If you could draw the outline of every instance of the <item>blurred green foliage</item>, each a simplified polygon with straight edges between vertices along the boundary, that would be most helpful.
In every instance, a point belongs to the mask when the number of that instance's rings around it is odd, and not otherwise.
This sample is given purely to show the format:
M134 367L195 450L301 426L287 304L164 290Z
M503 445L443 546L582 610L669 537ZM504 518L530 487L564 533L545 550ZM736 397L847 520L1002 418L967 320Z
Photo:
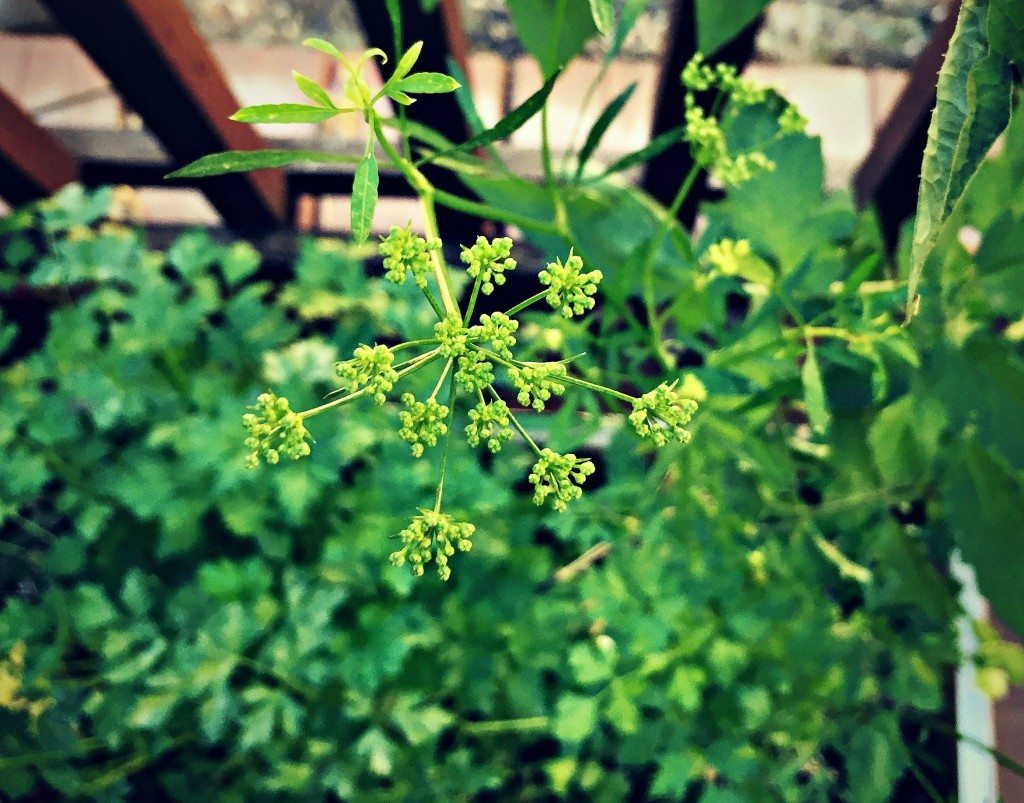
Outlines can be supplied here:
M952 625L957 610L946 568L954 541L973 557L988 595L1013 609L1012 572L1024 450L1016 424L1024 414L1021 310L1013 253L1002 248L1024 219L1021 136L985 166L933 251L921 315L910 330L899 327L907 260L889 263L870 216L857 216L846 198L823 194L820 144L796 133L771 145L777 167L706 209L708 223L692 254L670 236L649 281L671 327L672 377L708 392L690 445L651 453L624 429L622 413L579 394L586 415L530 416L529 424L553 449L583 441L602 465L593 490L564 515L538 512L522 489L530 458L514 449L490 457L455 451L448 483L452 509L480 521L473 553L450 583L420 581L380 560L389 540L433 488L433 469L405 459L392 408L369 406L310 425L318 444L310 460L259 473L244 469L240 410L270 384L311 405L331 388L334 361L368 339L430 328L430 310L415 302L416 288L387 284L364 269L361 251L334 241L307 239L291 276L265 281L254 249L189 232L162 254L148 251L139 232L105 221L111 194L73 189L2 221L0 292L38 294L54 306L42 347L4 363L0 401L0 788L5 796L195 798L199 783L222 799L620 799L783 800L886 801L905 772L927 765L927 723L943 706L943 676L957 661ZM649 331L630 315L637 277L629 272L658 211L649 198L615 183L563 190L578 252L610 277L599 324L525 317L523 342L552 359L587 351L578 366L629 385L651 375ZM717 272L704 256L722 237L749 239L759 270ZM989 638L980 662L1017 668L1018 657ZM979 229L982 246L973 256L956 235L967 224ZM502 190L489 201L528 205L535 196ZM16 348L18 326L7 324L0 345ZM500 180L480 178L481 195Z

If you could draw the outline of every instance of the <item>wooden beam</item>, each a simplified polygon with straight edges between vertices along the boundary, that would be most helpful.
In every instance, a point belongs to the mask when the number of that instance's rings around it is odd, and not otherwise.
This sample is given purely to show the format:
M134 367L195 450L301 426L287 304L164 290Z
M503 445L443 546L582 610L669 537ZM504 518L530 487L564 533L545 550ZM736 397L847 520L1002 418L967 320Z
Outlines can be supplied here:
M952 0L945 18L934 30L931 38L912 68L910 79L885 122L878 130L871 150L852 179L856 201L861 207L873 203L877 206L887 242L894 247L903 222L916 211L920 175L931 112L936 103L937 77L956 24L960 6L960 0Z
M685 118L684 93L680 77L682 70L697 51L696 0L675 0L665 46L655 103L655 109L651 137L656 137L683 123ZM688 145L681 141L646 164L640 182L642 188L664 205L669 206L693 164ZM764 17L759 18L710 57L710 61L733 64L741 71L753 55L755 38ZM699 203L707 197L706 175L701 174L679 213L679 220L688 227L694 221ZM709 96L697 99L706 110L710 109L713 98Z
M79 167L74 157L54 136L38 125L26 110L0 88L0 196L13 205L24 203L52 194L68 183L79 180Z
M227 119L240 107L205 40L201 37L181 0L43 0L55 18L72 35L110 80L125 102L140 115L177 167L212 152L228 150L254 150L266 147L263 139L251 126L234 123ZM261 171L256 173L212 178L199 185L230 228L250 230L284 223L286 216L284 175L279 171Z

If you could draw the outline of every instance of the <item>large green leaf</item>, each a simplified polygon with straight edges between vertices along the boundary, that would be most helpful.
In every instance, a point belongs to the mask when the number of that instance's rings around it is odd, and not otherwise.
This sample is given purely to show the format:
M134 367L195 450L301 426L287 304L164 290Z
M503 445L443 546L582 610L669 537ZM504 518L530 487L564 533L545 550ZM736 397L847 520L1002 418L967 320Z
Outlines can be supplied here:
M299 163L328 163L357 164L361 158L352 155L305 150L293 150L271 149L259 151L229 151L207 155L170 174L165 178L197 178L272 168L277 168Z
M987 26L990 46L994 52L1015 63L1020 67L1024 67L1024 0L991 0Z
M973 439L965 439L961 455L954 462L949 471L946 490L948 521L964 558L974 566L979 587L1001 619L1019 633L1024 634L1024 562L1020 559L1024 551L1024 489L1019 476L1007 464L979 446Z
M589 0L508 0L508 5L520 39L528 52L536 58L546 77L570 61L581 52L585 43L598 33L591 11Z
M733 2L722 2L722 0L697 0L696 8L698 49L704 54L709 55L714 53L734 38L758 17L771 0L733 0Z
M965 0L961 7L957 26L938 80L937 104L930 123L923 164L913 242L912 267L908 288L908 318L914 314L917 291L924 263L942 227L994 140L1005 127L1009 117L1011 76L1008 65L1002 56L989 53L986 29L989 4L987 0Z

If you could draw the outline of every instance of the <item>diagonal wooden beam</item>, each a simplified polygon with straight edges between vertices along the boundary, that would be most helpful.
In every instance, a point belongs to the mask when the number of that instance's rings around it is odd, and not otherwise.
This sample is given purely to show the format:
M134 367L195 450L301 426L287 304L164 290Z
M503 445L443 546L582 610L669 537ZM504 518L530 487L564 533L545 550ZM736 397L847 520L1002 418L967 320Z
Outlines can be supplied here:
M931 113L936 103L937 77L954 31L961 4L959 0L951 1L945 18L934 30L928 43L912 67L910 78L886 120L878 130L872 147L853 179L854 193L858 205L864 206L873 202L877 206L884 234L891 247L895 245L903 222L916 211L920 174Z
M74 156L49 132L39 126L26 110L0 88L0 197L15 205L50 195L66 184L79 179L79 166Z
M43 0L53 15L108 77L127 105L138 113L178 166L210 153L225 150L254 150L266 147L263 138L250 126L234 123L228 119L240 106L228 85L213 54L180 0ZM230 228L257 229L285 222L285 186L282 172L270 170L243 175L225 176L203 182L202 189Z

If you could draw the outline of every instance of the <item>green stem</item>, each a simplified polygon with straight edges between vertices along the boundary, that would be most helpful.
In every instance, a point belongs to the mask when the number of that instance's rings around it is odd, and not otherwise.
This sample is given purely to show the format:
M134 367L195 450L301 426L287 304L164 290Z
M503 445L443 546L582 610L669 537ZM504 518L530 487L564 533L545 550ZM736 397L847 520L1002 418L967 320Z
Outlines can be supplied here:
M465 733L474 735L497 734L512 732L522 732L549 729L551 720L546 716L531 717L514 719L470 722L463 723L462 729Z
M454 362L454 358L449 358L438 380L434 389L429 398L430 402L434 400L439 392Z
M443 496L444 484L453 435L452 429L455 411L455 396L456 392L455 383L455 377L453 373L450 382L449 409L447 424L447 431L440 469L439 477L435 501L434 512L439 514Z
M531 218L525 215L480 202L470 200L439 189L434 189L434 196L435 202L447 208L485 219L498 221L517 226L522 229L560 237L568 241L565 232L556 225Z
M429 345L437 345L438 342L436 338L425 338L423 339L406 341L391 347L391 351L394 352L407 348L418 347Z
M515 315L524 309L539 301L544 299L548 295L548 290L542 290L511 308L504 313L506 316L511 317Z
M562 381L608 395L631 404L635 401L634 397L622 392L566 374L566 375L558 378Z
M513 413L509 411L510 422L538 456L541 454L541 449L521 424ZM500 397L493 387L489 384L488 389L495 400L500 401Z
M418 195L424 216L424 224L428 238L440 238L434 202L435 189L427 178L413 164L394 148L384 133L380 117L371 109L370 113L372 129L379 143L394 165L403 175ZM441 254L436 250L431 250L431 256L435 277L447 315L461 316L451 288L451 280Z
M474 283L465 315L463 321L463 326L467 327L469 324L473 314L482 282L481 276L479 274Z
M358 391L298 414L303 420L348 403L360 398L369 392L369 387L364 387ZM399 379L433 362L439 355L439 349L435 349L430 352L413 359L403 365L407 366L397 372L397 378Z

